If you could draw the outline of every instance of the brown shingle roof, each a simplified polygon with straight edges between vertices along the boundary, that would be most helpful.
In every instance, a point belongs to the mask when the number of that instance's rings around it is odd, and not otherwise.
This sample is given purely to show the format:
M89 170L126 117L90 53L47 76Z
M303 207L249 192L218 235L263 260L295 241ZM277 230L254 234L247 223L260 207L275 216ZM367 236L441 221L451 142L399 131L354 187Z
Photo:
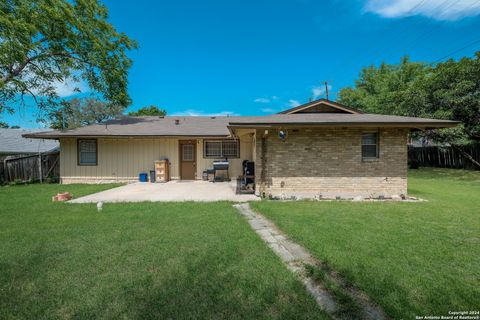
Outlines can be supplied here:
M456 126L459 122L446 120L441 120L421 118L385 115L373 114L351 114L329 113L318 113L316 114L278 114L269 116L257 117L248 117L237 119L232 119L229 123L229 127L243 126L241 127L257 126L293 125L334 126L392 126L418 128L435 128L452 127Z
M96 124L78 128L65 130L61 130L25 135L29 137L56 138L63 137L112 136L216 136L220 137L230 135L227 126L232 119L236 121L238 117L228 117L224 116L210 117L183 116L175 117L166 117L162 118L157 116L147 116L143 117L124 117L120 119L112 120L108 121L104 124ZM179 124L174 124L177 119Z
M362 114L363 112L359 110L344 105L337 102L322 98L291 108L280 112L277 114L290 114L297 113L297 111L309 108L318 105L323 105L321 104L329 105L338 109L347 111L349 113L358 113Z
M352 114L321 113L317 114L278 114L266 116L235 116L199 117L195 116L181 117L126 117L116 120L111 120L103 124L98 124L67 130L60 130L28 134L24 137L53 139L64 137L95 137L150 136L191 137L226 137L230 135L229 128L242 127L262 127L304 125L313 126L383 126L417 128L439 128L456 126L458 122L453 121L370 114ZM177 119L180 124L175 124Z

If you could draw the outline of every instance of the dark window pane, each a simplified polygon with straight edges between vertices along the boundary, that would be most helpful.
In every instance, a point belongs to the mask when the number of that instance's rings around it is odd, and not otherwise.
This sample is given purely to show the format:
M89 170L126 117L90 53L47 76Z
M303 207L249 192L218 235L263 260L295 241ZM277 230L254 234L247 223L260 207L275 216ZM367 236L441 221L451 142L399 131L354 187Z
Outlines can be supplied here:
M362 158L374 158L378 157L378 133L366 133L362 134Z
M78 146L79 144L79 164L84 165L82 164L91 165L95 165L97 160L97 145L95 140L80 140Z
M239 157L239 145L238 141L233 141L223 140L221 141L205 141L204 146L204 157L229 157L233 158L235 157Z
M205 156L208 157L221 157L222 151L221 153L222 146L220 141L206 141L205 144Z
M238 155L238 143L235 141L224 141L223 146L223 156L226 157L237 157Z
M83 164L95 164L96 162L96 154L94 153L90 153L82 152L80 155L80 163Z
M365 158L372 158L377 157L377 146L375 145L363 145L362 148L362 157Z
M368 145L377 144L377 134L375 133L370 133L368 134L363 134L362 137L362 144L364 145Z

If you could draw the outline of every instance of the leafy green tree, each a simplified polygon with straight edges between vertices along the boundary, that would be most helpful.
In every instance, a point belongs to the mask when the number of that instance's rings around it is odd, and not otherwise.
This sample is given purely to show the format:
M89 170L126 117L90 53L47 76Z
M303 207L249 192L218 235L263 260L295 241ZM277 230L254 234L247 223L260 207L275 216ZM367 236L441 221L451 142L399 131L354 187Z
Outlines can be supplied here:
M480 142L480 50L473 58L463 58L458 61L451 60L438 64L430 75L423 83L423 88L426 99L425 105L427 112L437 118L461 121L462 125L457 130L453 139L447 135L439 135L437 139L441 138L447 142L454 142L462 139L466 142L471 141ZM458 132L460 128L462 132Z
M93 98L75 99L63 102L62 106L50 112L48 121L51 128L55 129L72 128L103 122L121 115L124 109L122 106L116 105L109 102L101 101Z
M366 67L360 72L359 79L355 81L355 88L350 87L340 90L339 95L339 101L368 113L379 113L395 115L401 115L420 116L422 112L422 108L412 109L408 100L413 98L417 100L422 98L423 92L418 90L416 86L419 79L425 78L432 68L423 63L411 62L408 57L403 57L399 65L390 65L383 63L378 67L372 66Z
M167 114L166 110L162 109L160 109L157 107L153 105L152 105L148 107L144 107L136 111L128 113L128 116L164 116Z
M15 103L27 104L25 97L31 97L41 109L49 111L51 107L58 106L61 102L54 85L69 80L74 81L84 80L91 89L101 95L103 99L117 105L126 106L132 102L127 92L128 72L132 62L127 56L127 51L136 48L137 44L123 33L119 33L107 20L108 14L107 8L96 0L2 0L0 4L0 113L5 111L13 113Z
M17 125L9 126L8 123L4 122L2 122L0 121L0 128L2 128L9 129L7 128L14 129L18 129L21 127Z
M355 87L342 89L339 94L339 102L358 108L366 112L443 119L461 121L461 125L456 128L430 131L424 134L438 141L454 145L480 141L480 51L473 58L464 58L458 61L450 60L433 66L422 63L412 62L407 58L403 58L399 65L392 65L382 64L379 68L372 66L363 69L355 83Z

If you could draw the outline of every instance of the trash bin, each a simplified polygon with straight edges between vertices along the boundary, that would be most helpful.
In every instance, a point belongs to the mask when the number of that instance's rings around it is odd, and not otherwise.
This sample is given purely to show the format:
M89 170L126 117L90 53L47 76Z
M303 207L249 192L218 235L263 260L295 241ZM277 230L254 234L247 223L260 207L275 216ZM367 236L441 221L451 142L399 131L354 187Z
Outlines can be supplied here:
M153 170L151 170L150 173L150 181L151 183L155 183L156 181L156 177L155 179L156 174L154 173L157 173Z
M139 176L139 181L142 182L148 182L148 174L146 173L140 173Z
M211 169L208 169L206 170L207 174L207 180L209 181L213 181L214 179L215 174L215 170L210 168Z

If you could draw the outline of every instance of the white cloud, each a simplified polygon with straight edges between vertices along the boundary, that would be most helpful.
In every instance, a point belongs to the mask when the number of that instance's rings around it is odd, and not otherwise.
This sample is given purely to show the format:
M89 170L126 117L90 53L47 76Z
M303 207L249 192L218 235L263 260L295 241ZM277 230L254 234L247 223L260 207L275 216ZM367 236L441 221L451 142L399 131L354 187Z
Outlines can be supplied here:
M86 83L82 81L78 82L71 80L67 80L63 82L57 81L56 81L52 84L58 96L64 98L64 97L68 97L79 93L77 89L81 92L85 92L89 89Z
M87 83L83 80L79 80L71 78L68 78L63 81L55 80L50 83L46 83L46 86L49 90L49 86L53 87L56 93L60 98L64 98L72 96L76 94L88 92L90 89ZM41 96L46 93L44 91L45 87L39 88L41 89L35 88L31 88L31 92L37 96ZM30 72L26 71L23 75L23 79L27 81L33 80L34 75Z
M262 108L261 111L265 113L274 113L277 111L271 108Z
M325 86L323 85L319 85L321 86L314 86L312 89L312 97L314 101L320 97L325 94ZM327 84L328 90L331 90L332 88L332 86Z
M263 97L261 98L257 98L253 101L255 102L260 103L271 103L273 99L274 100L278 100L281 99L277 96L273 95L273 96L270 97L272 98L267 98Z
M290 99L288 103L291 108L296 107L300 105L301 105L299 101L291 99Z
M168 116L237 116L240 114L234 113L236 112L226 111L216 112L210 113L199 110L191 109L187 109L183 111L176 112Z
M372 12L386 18L397 18L418 15L429 17L438 20L457 20L466 17L480 14L480 1L476 0L427 0L422 2L421 0L367 0L364 9L368 12Z

